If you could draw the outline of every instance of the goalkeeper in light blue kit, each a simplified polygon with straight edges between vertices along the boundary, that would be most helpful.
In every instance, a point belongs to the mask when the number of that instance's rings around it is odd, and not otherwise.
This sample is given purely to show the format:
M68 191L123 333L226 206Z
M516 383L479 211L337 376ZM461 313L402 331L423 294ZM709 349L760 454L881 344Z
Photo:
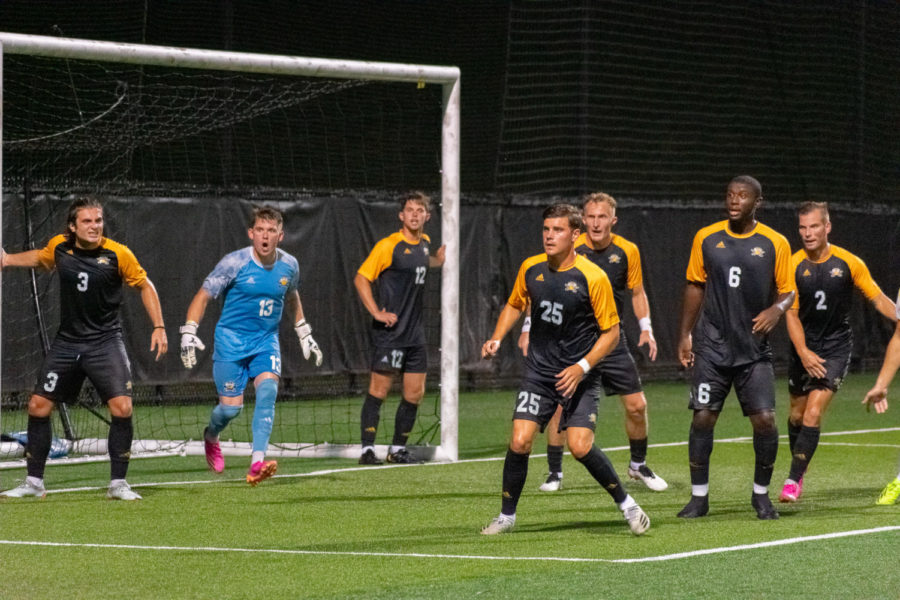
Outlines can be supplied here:
M284 235L282 214L273 207L255 208L248 233L252 245L227 254L206 278L188 308L186 322L180 329L182 363L189 369L196 365L196 351L206 347L197 335L198 326L211 299L224 295L224 306L215 330L215 347L213 357L213 373L219 399L204 433L205 454L209 467L218 474L224 470L224 461L219 442L219 433L242 411L244 391L249 379L253 380L256 391L256 401L252 424L253 439L251 465L245 480L252 486L274 475L277 469L276 461L265 461L265 455L274 422L274 409L281 370L279 326L285 305L292 316L305 360L313 356L317 367L322 364L322 353L311 335L311 326L306 323L298 291L299 277L297 259L277 248Z

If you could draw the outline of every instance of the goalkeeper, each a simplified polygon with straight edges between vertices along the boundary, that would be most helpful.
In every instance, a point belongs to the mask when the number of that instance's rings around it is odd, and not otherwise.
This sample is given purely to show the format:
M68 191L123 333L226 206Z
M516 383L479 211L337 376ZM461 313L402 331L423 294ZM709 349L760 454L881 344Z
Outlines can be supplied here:
M182 362L188 370L196 365L196 351L206 349L196 332L210 300L224 295L224 306L215 330L215 347L213 355L213 373L219 400L203 433L207 465L218 474L224 470L224 461L219 442L219 434L242 410L247 380L252 379L257 394L252 424L252 463L245 479L252 487L271 476L278 470L276 461L265 461L265 455L274 422L274 409L281 369L279 326L285 304L294 321L304 357L314 356L316 367L322 364L322 353L311 335L311 328L305 319L298 291L299 277L297 259L277 247L284 237L282 213L271 207L255 208L248 232L251 246L226 254L206 278L188 308L186 322L180 329Z

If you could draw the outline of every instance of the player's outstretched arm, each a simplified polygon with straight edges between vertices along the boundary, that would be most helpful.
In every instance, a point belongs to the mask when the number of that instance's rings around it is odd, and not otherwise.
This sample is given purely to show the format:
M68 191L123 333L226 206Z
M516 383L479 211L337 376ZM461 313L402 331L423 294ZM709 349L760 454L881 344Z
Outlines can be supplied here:
M872 301L877 311L885 317L893 322L897 323L897 311L895 303L883 293L882 293Z
M493 358L499 350L501 341L519 319L523 311L520 310L507 303L502 310L495 327L495 329L490 339L485 342L482 347L482 359L488 359Z
M795 292L792 290L779 295L774 303L753 318L753 323L752 332L755 334L767 334L771 332L777 324L783 315L793 303Z
M888 388L900 366L900 322L895 327L894 333L887 347L883 364L873 388L867 393L862 402L866 405L867 411L874 407L877 413L884 413L888 407L888 402L887 398Z
M699 315L704 296L704 285L689 280L684 289L680 324L679 329L679 340L677 352L679 360L684 368L690 368L693 363L692 340L692 331Z
M151 280L147 277L142 283L137 286L140 292L143 305L148 315L153 326L150 350L156 352L155 360L158 361L168 351L168 344L162 312L161 305L157 291Z
M321 366L323 358L323 354L318 345L311 335L312 329L310 325L306 322L300 297L298 292L295 290L287 295L286 300L288 307L288 314L293 313L295 323L294 328L299 340L304 359L309 360L310 356L314 356L314 362L316 367Z
M180 346L182 362L185 368L192 369L196 364L196 350L205 350L205 346L197 335L198 326L204 315L211 296L202 286L195 295L188 308L185 324L178 329L181 335Z
M31 250L19 253L8 254L0 248L0 270L8 268L36 268L42 265L39 260L39 250Z
M647 346L648 350L648 355L651 361L655 361L658 349L651 325L649 301L643 284L638 284L632 290L632 304L634 313L639 322L640 332L638 347Z
M354 279L354 284L361 302L366 309L374 319L385 324L388 328L396 324L398 318L396 314L387 311L378 307L373 294L372 283L364 276L360 273L357 273Z

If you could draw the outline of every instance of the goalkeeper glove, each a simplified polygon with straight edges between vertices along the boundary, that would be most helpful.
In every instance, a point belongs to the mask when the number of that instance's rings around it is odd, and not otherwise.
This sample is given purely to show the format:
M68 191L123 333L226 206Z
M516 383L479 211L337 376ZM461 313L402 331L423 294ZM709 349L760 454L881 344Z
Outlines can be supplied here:
M181 326L179 330L181 334L181 356L182 362L185 368L191 369L197 364L196 353L196 349L205 350L205 346L198 336L196 335L198 324L189 320L185 325Z
M311 335L311 327L303 318L295 324L294 329L298 336L301 346L304 358L308 360L311 353L315 355L315 364L318 368L322 363L323 355L317 344Z

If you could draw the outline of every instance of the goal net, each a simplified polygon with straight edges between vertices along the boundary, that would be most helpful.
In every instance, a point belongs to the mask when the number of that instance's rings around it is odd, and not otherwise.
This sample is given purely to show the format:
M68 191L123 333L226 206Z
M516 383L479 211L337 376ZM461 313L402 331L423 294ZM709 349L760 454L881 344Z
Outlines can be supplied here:
M368 317L353 293L352 275L376 240L396 230L397 192L413 188L427 189L437 203L430 236L448 247L444 269L429 276L426 297L430 364L429 386L411 442L423 459L457 459L457 358L459 72L455 68L190 50L0 33L2 116L2 243L9 253L42 246L64 226L67 206L76 194L96 193L106 205L106 234L132 248L160 292L170 345L169 355L156 364L147 349L150 330L137 294L127 294L121 315L135 380L133 455L203 454L201 434L217 396L211 378L211 346L192 373L180 366L177 327L204 276L223 254L246 245L246 222L253 205L271 204L286 214L286 235L282 247L301 261L301 299L327 361L320 370L304 362L290 326L282 328L283 373L269 455L358 457L360 406L368 384ZM59 324L58 290L55 275L17 270L2 275L2 392L0 396L0 461L21 465L28 399L45 351ZM81 461L106 452L107 411L88 383L79 397L55 411L53 455ZM222 434L224 453L249 455L253 392L248 385L244 413ZM394 399L384 405L377 443L385 446L392 436ZM199 333L211 343L218 309L211 305Z

